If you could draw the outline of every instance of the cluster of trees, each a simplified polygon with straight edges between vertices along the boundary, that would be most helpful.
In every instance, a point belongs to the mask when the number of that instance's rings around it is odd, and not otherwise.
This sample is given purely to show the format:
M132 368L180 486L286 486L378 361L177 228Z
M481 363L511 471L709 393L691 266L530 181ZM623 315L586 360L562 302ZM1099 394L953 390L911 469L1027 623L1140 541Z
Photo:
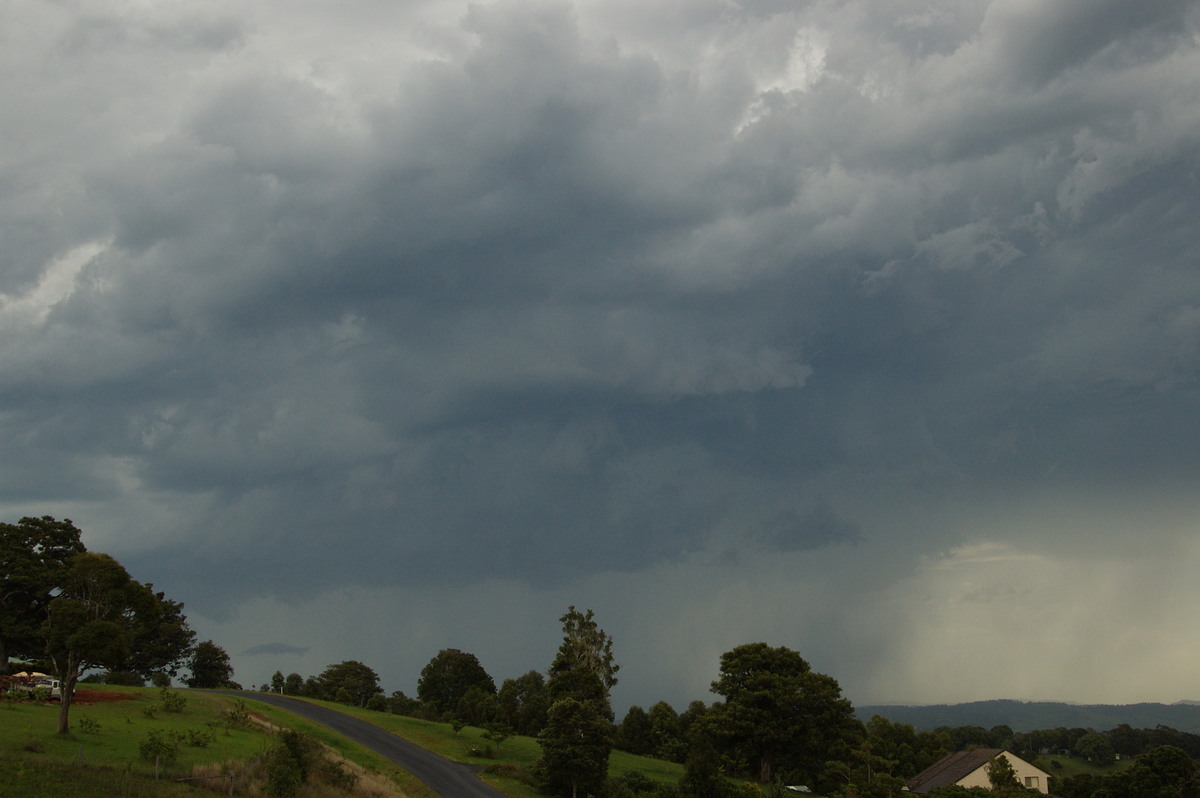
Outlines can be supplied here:
M1192 757L1200 750L1200 737L1171 729L1135 730L1125 725L1107 732L1066 728L1020 733L1002 725L986 729L977 726L943 727L927 732L877 715L861 723L834 678L815 672L797 652L753 642L724 653L712 690L721 699L711 704L694 700L681 714L664 701L645 709L633 705L617 724L608 698L619 668L613 659L612 638L597 626L592 612L570 607L562 618L563 642L546 672L533 671L498 684L473 654L456 649L440 650L421 671L415 699L398 691L385 698L376 673L360 662L343 662L307 679L277 672L265 689L497 730L499 738L514 733L537 737L544 752L535 773L547 795L726 797L738 794L730 779L739 778L775 785L806 785L820 794L860 798L895 798L908 780L950 752L976 747L1005 748L1030 760L1046 752L1074 753L1104 763L1116 755L1144 755L1134 766L1106 778L1085 777L1057 780L1055 792L1068 798L1171 796L1192 797L1190 784L1197 779ZM609 755L613 748L683 763L686 773L679 785L630 784L606 779ZM1031 795L998 762L992 790L945 788L939 798L985 795Z
M168 598L151 584L135 581L121 564L107 554L88 552L81 540L81 532L69 519L23 517L16 524L0 523L0 675L8 675L14 657L37 669L52 672L60 681L62 693L58 723L58 733L68 733L70 708L75 686L89 670L105 671L114 682L150 680L167 684L185 665L202 666L215 646L211 641L196 646L181 603ZM226 681L233 672L225 670Z
M328 666L321 674L305 678L297 673L291 673L285 676L279 671L275 671L269 684L262 685L261 690L295 696L319 699L399 714L413 714L410 706L389 701L384 698L378 675L372 668L358 661L351 660ZM398 697L403 698L403 694L399 692Z
M1200 798L1200 770L1195 759L1179 748L1171 745L1161 745L1138 755L1132 765L1105 775L1080 774L1061 780L1054 788L1055 794L1066 798Z
M592 611L570 607L562 617L563 640L545 673L534 671L503 681L499 687L474 655L457 649L440 650L421 671L415 699L398 692L385 699L376 672L359 662L343 662L312 678L276 672L264 690L314 697L403 714L484 727L502 737L513 733L537 737L543 752L533 774L549 795L566 796L618 794L607 781L609 755L614 747L685 763L686 777L674 794L705 797L731 794L728 777L750 778L769 783L837 784L852 772L835 764L851 759L862 729L834 678L815 672L797 652L757 643L737 647L721 657L720 677L712 689L725 699L710 706L695 700L682 715L662 701L647 712L635 706L616 724L610 698L620 666L614 660L612 637L599 627Z

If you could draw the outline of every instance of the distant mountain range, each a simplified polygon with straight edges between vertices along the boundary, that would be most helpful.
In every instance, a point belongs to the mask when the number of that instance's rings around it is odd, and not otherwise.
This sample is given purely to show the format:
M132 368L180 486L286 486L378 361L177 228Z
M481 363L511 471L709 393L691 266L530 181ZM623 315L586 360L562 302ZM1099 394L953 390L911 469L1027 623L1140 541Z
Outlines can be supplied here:
M1104 731L1125 723L1136 729L1152 728L1161 725L1200 735L1200 702L1184 701L1173 704L1145 703L1122 705L1089 705L1052 702L1028 702L1012 700L991 700L958 704L917 706L883 705L855 707L856 715L864 721L877 714L897 723L909 724L920 730L932 730L938 727L978 726L988 729L998 725L1006 725L1018 732L1059 728L1081 728Z

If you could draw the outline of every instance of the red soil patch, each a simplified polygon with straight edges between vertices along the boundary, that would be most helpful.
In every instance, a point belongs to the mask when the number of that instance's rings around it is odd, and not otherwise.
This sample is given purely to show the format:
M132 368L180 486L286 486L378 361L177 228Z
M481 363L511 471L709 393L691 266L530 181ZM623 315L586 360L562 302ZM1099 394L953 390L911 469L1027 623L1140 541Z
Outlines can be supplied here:
M106 702L134 700L135 696L129 694L77 688L72 699L72 704L90 704Z

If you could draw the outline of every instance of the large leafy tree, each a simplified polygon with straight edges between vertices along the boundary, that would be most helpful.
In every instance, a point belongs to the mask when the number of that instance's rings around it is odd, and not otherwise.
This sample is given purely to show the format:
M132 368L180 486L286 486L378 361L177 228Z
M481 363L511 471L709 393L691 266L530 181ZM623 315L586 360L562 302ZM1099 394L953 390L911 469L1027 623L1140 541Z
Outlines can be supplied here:
M614 741L614 746L620 750L639 755L650 755L654 752L651 740L651 729L649 716L641 706L633 705L629 709L616 730Z
M314 681L313 689L305 694L333 701L340 701L364 708L373 695L384 693L377 672L361 662L351 660L328 666Z
M421 671L417 689L417 698L429 709L439 717L457 712L461 701L474 689L489 695L496 695L495 682L482 666L475 655L455 649L444 649L432 658Z
M547 724L537 737L543 754L535 766L535 771L544 791L553 796L603 795L612 745L610 721L604 716L594 702L565 698L556 702L549 710Z
M777 767L783 767L812 784L823 775L828 760L844 760L848 754L848 744L862 727L854 720L852 704L841 696L840 687L832 677L812 671L810 665L796 652L784 647L773 648L762 642L741 645L722 655L718 679L712 683L712 691L724 697L725 701L714 706L704 717L705 730L720 747L751 765L759 782L770 783Z
M608 691L617 683L615 674L619 668L613 658L611 637L598 627L591 609L581 613L571 605L560 620L563 625L563 640L550 667L546 692L550 703L546 726L539 735L543 754L537 765L537 771L545 787L553 794L602 794L612 743L612 725L614 718Z
M651 756L671 761L682 762L686 758L687 747L683 739L679 715L670 704L664 701L658 701L649 709L648 716L650 726Z
M83 671L93 668L115 669L130 658L138 635L145 629L152 628L161 616L156 595L146 586L133 580L123 566L107 554L83 553L76 555L61 576L59 594L50 603L42 632L46 645L45 650L61 683L62 695L57 732L67 734L69 726L69 711L75 685Z
M572 604L560 619L563 626L563 639L555 658L550 667L550 682L552 693L555 688L555 681L572 680L572 672L583 671L591 673L599 681L606 701L612 687L617 683L616 673L620 666L615 663L612 648L612 638L597 626L592 609L580 613Z
M186 681L187 686L194 688L218 688L226 686L232 681L233 669L228 653L221 647L209 639L196 645L188 664L191 675Z
M148 583L143 586L154 598L149 613L133 630L130 655L118 669L134 673L149 680L157 673L162 673L175 677L193 651L195 632L191 629L183 612L184 604L167 598L162 591L154 592L152 584Z
M41 632L52 599L72 558L86 550L80 539L81 532L69 519L57 520L49 516L37 518L24 517L16 524L0 523L0 674L8 674L10 656L34 659L43 656L45 641Z
M550 701L544 676L536 670L532 670L519 677L507 679L502 683L497 695L501 719L518 734L535 737L541 729L545 727Z
M617 682L615 674L620 668L614 661L611 636L598 627L592 609L581 613L572 605L560 619L563 626L563 640L549 669L547 693L552 705L559 700L569 698L592 703L610 723L615 719L609 696L610 690Z

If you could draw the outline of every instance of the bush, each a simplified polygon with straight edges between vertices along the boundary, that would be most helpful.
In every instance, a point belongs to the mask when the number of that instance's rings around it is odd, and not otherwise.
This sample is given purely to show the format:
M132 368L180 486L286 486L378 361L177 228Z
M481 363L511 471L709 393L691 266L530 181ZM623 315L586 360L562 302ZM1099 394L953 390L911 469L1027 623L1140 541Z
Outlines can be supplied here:
M216 733L211 729L201 728L195 729L188 729L184 734L183 740L188 746L202 748L206 748L216 740Z
M295 761L289 756L284 748L278 747L271 751L267 758L266 765L266 792L272 798L288 798L296 794L304 780L304 775Z
M321 760L318 742L311 737L291 730L285 730L280 733L280 743L268 752L266 763L267 791L271 798L287 798L296 794L302 784L306 783L316 764Z
M78 724L81 730L82 731L88 733L96 733L101 729L101 724L93 718L85 717L79 717Z
M177 758L180 742L178 737L174 734L153 729L139 744L139 753L144 760L159 763L172 763Z
M319 775L321 780L326 783L332 785L345 792L353 791L358 781L358 775L343 767L342 763L327 760L323 760L319 769Z
M251 716L243 701L239 699L235 699L234 706L223 711L227 727L248 727L251 723Z
M160 702L164 711L174 713L182 713L187 702L187 699L179 693L170 691L167 687L160 688Z
M671 783L657 782L640 772L636 771L626 771L619 776L608 781L608 798L677 798L680 794L676 785Z
M530 786L536 786L536 779L532 773L527 769L518 765L506 764L496 764L487 766L483 772L490 775L494 775L505 778L511 779Z

